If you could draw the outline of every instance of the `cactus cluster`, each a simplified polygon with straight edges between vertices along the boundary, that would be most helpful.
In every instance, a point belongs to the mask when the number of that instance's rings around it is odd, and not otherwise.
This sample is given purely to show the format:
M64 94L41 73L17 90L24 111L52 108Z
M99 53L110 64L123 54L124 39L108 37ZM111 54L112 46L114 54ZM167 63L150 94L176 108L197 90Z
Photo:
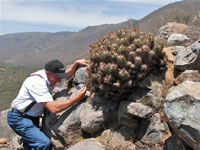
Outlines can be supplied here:
M103 95L107 99L116 100L120 100L124 98L132 92L138 85L139 81L143 80L147 76L156 70L160 71L165 68L165 55L163 51L164 40L159 39L158 41L155 37L154 34L150 33L139 32L137 29L131 29L125 28L105 35L101 37L92 44L91 43L89 53L90 59L88 71L89 72L88 81L88 87L91 91Z

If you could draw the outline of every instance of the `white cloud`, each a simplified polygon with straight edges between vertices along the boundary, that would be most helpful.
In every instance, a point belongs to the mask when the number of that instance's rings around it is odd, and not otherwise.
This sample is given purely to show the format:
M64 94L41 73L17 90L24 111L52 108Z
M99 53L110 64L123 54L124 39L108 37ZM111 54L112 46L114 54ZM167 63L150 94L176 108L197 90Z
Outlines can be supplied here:
M126 3L124 2L131 3L135 3L146 4L144 3L149 4L162 4L163 5L168 4L174 2L181 1L183 0L105 0L108 1L115 2L119 2Z
M2 4L1 16L1 20L6 21L13 21L31 23L41 23L55 25L70 26L79 27L83 27L91 25L96 25L108 23L118 23L122 21L129 19L125 16L109 16L102 13L100 11L96 12L91 9L92 12L88 11L82 12L79 11L74 8L67 8L66 10L62 10L54 6L55 7L42 7L38 5L39 6L21 5L16 5L16 1L17 0L13 1L4 0ZM20 0L18 0L19 3Z
M100 6L96 5L94 8L89 5L77 5L75 7L73 2L79 3L84 2L89 4L95 1L89 0L83 0L85 1L77 0L0 0L1 6L1 10L0 21L12 21L26 23L44 24L65 26L80 27L80 28L93 25L107 24L113 23L117 23L128 20L130 18L136 19L140 19L147 12L143 11L135 13L130 13L122 15L119 11L123 11L123 8L116 11L120 14L113 14L108 10L113 8L108 6L108 7L100 5ZM104 3L108 2L135 3L140 3L144 4L148 3L157 4L170 3L179 0L100 0L95 2L104 2ZM59 5L50 5L50 2L56 2L53 4L59 4L61 1L64 5L60 7ZM109 15L105 14L105 12L109 12Z

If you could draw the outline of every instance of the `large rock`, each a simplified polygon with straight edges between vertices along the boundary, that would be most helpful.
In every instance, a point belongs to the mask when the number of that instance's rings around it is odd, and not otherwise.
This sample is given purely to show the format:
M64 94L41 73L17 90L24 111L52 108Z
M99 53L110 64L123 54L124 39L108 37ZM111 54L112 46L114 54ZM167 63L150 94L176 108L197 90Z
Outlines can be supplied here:
M188 81L184 81L184 82L175 87L172 87L166 97L166 102L164 105L164 112L167 118L170 125L178 136L182 138L185 142L196 150L196 149L200 149L200 97L200 90L199 92L200 86L200 82Z
M104 122L105 121L104 117L103 112L102 110L94 110L92 106L93 105L88 104L86 106L85 104L85 109L82 110L80 114L81 128L84 131L88 133L93 134L101 130Z
M185 42L189 41L189 39L186 35L180 34L171 34L168 39L167 42L167 44L173 46L183 44Z
M145 119L149 117L147 116L150 116L152 112L152 110L151 108L140 103L137 103L129 101L122 101L120 104L118 111L118 115L119 125L121 125L129 127L135 129L138 127L139 123L138 118Z
M69 145L72 144L79 142L82 136L82 132L80 127L81 125L80 117L80 113L85 107L84 108L85 104L84 101L79 101L73 106L65 111L62 112L55 115L50 113L47 111L45 111L45 113L43 121L43 129L42 129L49 138L50 138L54 149L63 149ZM74 97L78 91L79 90L75 88L71 92L67 93L64 89L62 92L58 93L55 94L57 98L56 101L61 101L69 99ZM83 83L78 86L83 87L84 87Z
M11 142L9 143L8 150L23 150L24 148L23 149L23 144L20 136L17 135L13 137Z
M177 56L176 54L176 58L174 62L175 68L181 70L195 70L195 69L199 70L200 68L200 40L198 40L188 47L186 48L188 49L179 52Z
M164 145L164 150L186 150L185 145L184 147L183 141L179 138L177 137L179 136L173 135L169 137L166 141Z
M183 82L188 80L191 81L199 81L200 83L200 69L199 71L197 70L186 70L180 74L175 80L174 82L177 84L175 85L177 85Z
M7 114L8 110L6 110L1 112L0 113L0 138L5 138L9 141L13 140L12 139L12 136L13 138L16 134L14 132L9 126L7 122Z
M138 141L136 142L136 146L137 150L145 150L150 148L153 150L159 150L163 149L164 144L167 138L168 139L171 135L171 134L167 123L162 119L160 114L157 113L152 116L153 117L149 120L149 124L147 121L142 124L140 128L139 132L137 136L138 136Z
M183 46L174 46L170 47L167 47L163 48L163 53L164 51L166 55L168 60L172 62L175 60L175 55L176 55L181 51L187 49Z
M162 75L158 77L154 75L151 75L149 76L142 81L140 85L141 87L150 89L150 91L149 91L139 100L137 101L147 106L151 107L155 110L159 110L161 107L163 103L164 98L163 100L162 96L164 87L163 86L163 75Z
M168 22L170 23L166 23L168 24L163 26L159 29L159 34L164 37L167 38L172 34L177 33L181 33L188 29L188 25L178 23L174 22Z
M106 150L106 147L96 140L97 139L92 138L91 139L87 139L80 142L67 149L68 150Z
M86 81L86 78L88 74L86 70L87 70L87 67L80 67L75 73L74 82L79 83L77 84L83 83L83 85Z
M136 135L132 128L125 127L121 127L119 130L109 129L103 131L101 135L101 136L98 137L98 140L106 146L107 150L135 150L135 146L132 141L133 141Z
M64 148L77 143L81 141L82 137L84 136L82 131L84 131L92 135L102 130L103 126L107 124L107 123L111 123L111 120L115 118L116 114L117 104L116 104L97 96L89 97L87 102L83 101L80 101L72 107L63 112L56 115L54 115L48 112L45 113L43 124L43 130L51 139L52 144L54 149L64 149ZM73 91L67 94L60 95L56 100L60 101L65 100L69 98L73 98L76 94L78 91L78 89L74 89ZM80 83L79 87L84 87L84 85Z
M176 55L181 51L187 49L183 46L173 46L172 51L173 54Z
M88 104L85 104L85 107L80 113L81 129L88 133L93 134L94 134L100 131L103 127L105 125L109 122L110 123L115 118L117 111L117 104L107 100L106 101L103 97L95 96L94 97L90 99Z
M149 115L151 115L153 110L151 110L153 109L140 103L138 103L127 101L122 101L120 104L120 106L118 112L118 116L120 117L124 116L121 114L129 114L138 118L148 118Z

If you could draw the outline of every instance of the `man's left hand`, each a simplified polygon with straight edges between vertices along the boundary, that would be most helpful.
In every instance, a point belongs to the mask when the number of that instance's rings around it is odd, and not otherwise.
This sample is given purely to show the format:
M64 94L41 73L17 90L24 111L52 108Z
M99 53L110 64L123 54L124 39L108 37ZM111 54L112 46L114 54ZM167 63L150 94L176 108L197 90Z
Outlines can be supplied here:
M84 59L81 59L76 61L77 64L87 66L88 65L88 61Z

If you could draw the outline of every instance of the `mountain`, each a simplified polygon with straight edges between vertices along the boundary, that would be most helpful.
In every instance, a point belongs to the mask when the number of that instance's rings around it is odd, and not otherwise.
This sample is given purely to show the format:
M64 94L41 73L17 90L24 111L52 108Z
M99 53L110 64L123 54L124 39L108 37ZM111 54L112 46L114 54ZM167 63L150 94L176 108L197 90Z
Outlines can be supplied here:
M108 24L96 26L88 27L78 32L70 32L48 33L23 33L11 34L0 36L0 62L12 63L24 66L33 66L42 65L49 60L54 59L58 59L66 63L70 63L76 59L82 57L87 58L88 45L99 37L107 32L111 32L124 27L130 27L137 22L131 19L127 21L117 24Z
M183 23L185 24L192 25L194 17L199 9L200 9L200 0L184 0L184 1L172 3L165 6L151 13L140 20L139 21L138 26L139 24L139 29L146 32L152 32L156 33L160 27L164 25L168 22L172 22L175 21L179 23Z
M21 33L11 34L0 36L0 53L1 53L0 57L0 61L3 62L18 64L23 65L27 64L25 63L27 62L22 62L36 55L46 51L49 48L64 40L75 33L71 32L67 32L49 33L35 32L31 32L29 33ZM31 63L32 62L28 63L31 64Z
M37 66L44 65L48 61L52 59L58 59L66 63L70 63L79 58L88 58L88 53L89 45L94 41L107 32L111 32L121 28L128 27L134 28L138 26L141 31L152 32L156 33L160 27L170 21L174 21L183 23L190 24L195 14L199 8L200 4L200 0L184 0L184 1L173 3L165 6L153 12L140 20L136 20L130 19L128 21L116 24L107 24L95 26L90 26L78 32L68 32L48 33L36 32L11 34L5 35L0 36L0 62L13 63L18 65L27 66Z

